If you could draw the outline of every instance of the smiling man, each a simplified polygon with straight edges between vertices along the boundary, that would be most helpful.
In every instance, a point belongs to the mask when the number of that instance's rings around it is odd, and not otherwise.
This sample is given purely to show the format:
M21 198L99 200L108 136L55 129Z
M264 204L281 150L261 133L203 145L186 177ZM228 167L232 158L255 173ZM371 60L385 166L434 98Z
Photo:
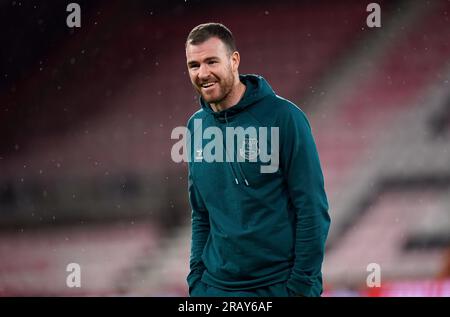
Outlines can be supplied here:
M293 103L276 95L265 79L256 75L238 75L240 59L231 31L220 23L207 23L195 27L190 33L186 42L186 56L190 79L200 98L200 109L189 119L187 127L190 135L204 132L195 130L212 128L224 131L230 127L245 134L250 128L262 131L275 128L279 135L268 134L251 137L247 135L237 135L237 143L234 135L214 144L224 143L228 146L218 146L213 150L222 152L229 159L219 162L204 159L203 144L188 141L189 169L189 198L192 210L192 231L190 269L187 279L190 296L319 296L322 292L322 276L321 269L330 220L322 173L319 159L309 123L304 113ZM272 152L278 151L279 164L276 169L266 173L262 172L261 148L265 142ZM200 120L202 125L193 124ZM261 137L267 139L261 143Z
M235 45L230 33L216 25L218 36L211 37L207 31L208 25L203 25L192 31L186 45L187 63L192 83L205 102L209 103L215 112L224 110L238 103L247 88L239 79L238 68L240 60L240 56L236 49ZM208 28L212 28L215 24L210 24Z

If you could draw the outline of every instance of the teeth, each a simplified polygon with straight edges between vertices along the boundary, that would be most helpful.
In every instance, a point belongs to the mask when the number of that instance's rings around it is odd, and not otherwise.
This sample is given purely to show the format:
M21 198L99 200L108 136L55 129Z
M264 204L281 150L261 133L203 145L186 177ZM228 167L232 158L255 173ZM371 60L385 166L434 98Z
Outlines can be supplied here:
M206 88L211 86L215 83L208 83L200 85L204 88Z

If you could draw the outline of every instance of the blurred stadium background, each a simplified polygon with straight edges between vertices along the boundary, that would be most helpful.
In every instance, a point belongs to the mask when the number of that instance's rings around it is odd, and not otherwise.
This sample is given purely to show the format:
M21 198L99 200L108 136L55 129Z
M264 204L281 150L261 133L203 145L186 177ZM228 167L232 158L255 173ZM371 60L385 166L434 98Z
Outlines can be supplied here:
M217 21L229 26L235 35L242 58L240 73L257 73L267 78L277 93L299 104L310 119L323 166L332 222L324 264L325 296L450 296L450 1L376 1L382 8L382 28L368 28L366 7L371 1L216 1L80 1L83 25L78 30L66 27L67 1L7 1L0 1L0 296L185 296L190 244L190 211L187 198L186 164L175 164L170 158L172 128L185 125L190 115L198 109L197 98L191 87L185 65L184 41L191 28L203 22ZM81 288L68 288L66 266L73 261L81 266ZM378 263L381 268L381 288L368 288L366 283L368 263Z

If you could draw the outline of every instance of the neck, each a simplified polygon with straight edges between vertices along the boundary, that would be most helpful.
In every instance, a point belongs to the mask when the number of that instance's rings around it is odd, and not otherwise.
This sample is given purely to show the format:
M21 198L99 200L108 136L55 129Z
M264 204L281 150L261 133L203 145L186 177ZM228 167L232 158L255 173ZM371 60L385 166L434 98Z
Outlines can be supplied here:
M236 84L233 88L225 100L222 101L218 103L211 103L211 106L214 111L217 112L225 110L235 105L240 101L244 94L246 89L246 87L239 79Z

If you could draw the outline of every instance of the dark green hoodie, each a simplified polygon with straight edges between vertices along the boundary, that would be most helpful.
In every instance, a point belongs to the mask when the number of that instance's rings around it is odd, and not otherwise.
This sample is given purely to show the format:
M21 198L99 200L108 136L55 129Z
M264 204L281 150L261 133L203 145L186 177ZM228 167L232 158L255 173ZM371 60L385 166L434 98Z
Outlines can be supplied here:
M324 248L330 222L328 206L319 159L309 123L304 113L293 103L276 95L270 86L262 77L254 75L241 75L240 79L246 87L245 94L237 105L216 113L200 98L202 108L189 119L188 128L193 141L194 133L202 133L207 127L218 127L226 137L226 127L243 127L268 128L268 147L276 143L270 132L270 127L279 127L279 168L273 173L261 173L261 165L268 165L257 156L256 161L237 162L238 155L248 153L254 158L260 144L246 141L241 144L235 141L234 149L226 153L226 140L222 150L219 146L215 151L224 151L224 162L206 162L198 145L188 141L189 157L189 197L192 210L192 231L190 273L187 279L190 291L200 279L205 283L215 287L230 290L241 290L261 287L287 280L287 287L294 293L306 296L319 296L322 292L322 280L321 269L324 253ZM209 141L203 137L201 143L204 152ZM201 127L194 125L195 119L201 119Z

